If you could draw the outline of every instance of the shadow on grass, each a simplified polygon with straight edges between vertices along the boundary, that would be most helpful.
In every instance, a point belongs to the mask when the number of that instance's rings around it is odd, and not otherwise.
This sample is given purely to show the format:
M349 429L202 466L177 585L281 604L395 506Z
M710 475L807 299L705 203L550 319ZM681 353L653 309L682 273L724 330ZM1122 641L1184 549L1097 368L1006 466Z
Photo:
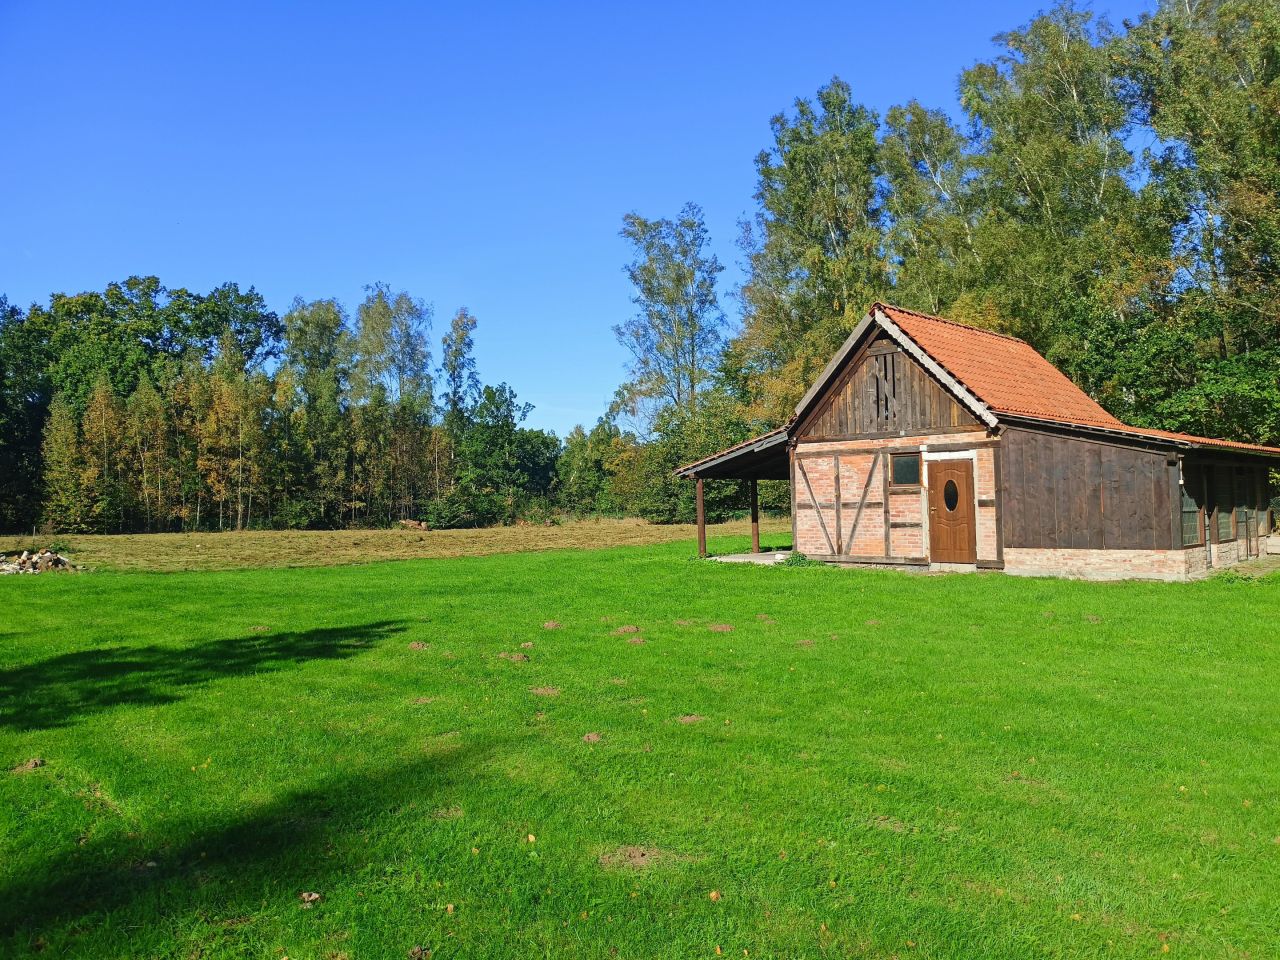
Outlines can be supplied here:
M221 678L251 673L261 673L312 660L349 658L371 647L375 642L405 630L402 624L386 621L356 626L319 628L302 631L256 634L179 647L153 645L104 647L68 653L0 672L0 728L32 730L66 726L87 715L123 705L159 705L178 701L184 688Z
M112 830L66 857L51 858L0 888L0 956L57 947L60 941L76 943L107 914L120 929L151 931L139 934L178 956L176 939L201 941L197 949L233 946L256 918L299 910L302 891L329 892L350 884L376 858L388 855L369 846L369 835L394 834L404 823L434 819L433 808L451 798L450 791L472 776L497 744L456 747L386 768L358 768L297 791L289 791L249 812L175 821L161 820L162 830L143 835Z

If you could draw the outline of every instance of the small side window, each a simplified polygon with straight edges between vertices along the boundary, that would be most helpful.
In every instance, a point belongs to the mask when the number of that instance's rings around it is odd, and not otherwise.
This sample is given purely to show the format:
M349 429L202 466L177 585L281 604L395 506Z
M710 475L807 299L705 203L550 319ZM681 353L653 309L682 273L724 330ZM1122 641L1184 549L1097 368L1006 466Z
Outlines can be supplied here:
M921 481L921 458L919 454L893 454L891 458L891 485L896 486L919 486Z

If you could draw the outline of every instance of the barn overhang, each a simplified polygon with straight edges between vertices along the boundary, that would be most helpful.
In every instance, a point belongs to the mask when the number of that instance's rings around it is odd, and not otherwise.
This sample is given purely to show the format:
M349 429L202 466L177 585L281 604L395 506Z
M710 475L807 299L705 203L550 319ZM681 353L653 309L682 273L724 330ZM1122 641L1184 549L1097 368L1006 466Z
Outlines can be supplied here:
M790 480L790 462L789 443L791 422L784 426L676 470L676 475L694 480L696 488L696 523L699 555L705 557L707 553L706 544L704 494L703 486L706 479L728 479L747 480L749 484L753 553L760 552L758 480Z
M676 470L676 476L695 479L790 480L790 467L787 443L789 438L788 425L779 428Z

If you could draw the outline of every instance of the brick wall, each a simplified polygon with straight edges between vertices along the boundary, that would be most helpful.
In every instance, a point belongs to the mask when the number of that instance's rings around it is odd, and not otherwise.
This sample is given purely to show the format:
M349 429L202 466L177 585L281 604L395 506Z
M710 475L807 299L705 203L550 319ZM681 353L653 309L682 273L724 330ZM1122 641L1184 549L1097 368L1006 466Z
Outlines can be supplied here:
M1019 575L1064 577L1095 580L1136 579L1172 580L1178 581L1198 578L1240 562L1243 551L1237 551L1235 542L1214 545L1213 567L1209 566L1204 545L1175 550L1069 549L1061 548L1004 548L1005 572Z
M1192 568L1198 565L1197 573L1203 574L1205 556L1203 548L1184 550L1140 550L1065 548L1008 548L1004 549L1004 571L1016 575L1063 577L1092 580L1134 579L1185 580L1192 576Z
M836 475L838 462L840 495L839 540L843 553L858 559L898 558L909 559L928 556L927 502L928 446L942 444L949 446L988 438L981 430L975 432L799 444L796 449L796 464L803 464L807 485L797 466L793 479L797 507L795 515L796 549L809 556L833 555L837 538L836 507ZM897 452L916 451L926 454L920 488L893 488L888 482L887 459L876 454L887 447ZM976 516L977 550L980 561L996 559L997 520L994 505L978 506ZM978 500L994 498L994 452L989 445L975 448L975 493ZM889 523L889 554L885 550L886 498Z

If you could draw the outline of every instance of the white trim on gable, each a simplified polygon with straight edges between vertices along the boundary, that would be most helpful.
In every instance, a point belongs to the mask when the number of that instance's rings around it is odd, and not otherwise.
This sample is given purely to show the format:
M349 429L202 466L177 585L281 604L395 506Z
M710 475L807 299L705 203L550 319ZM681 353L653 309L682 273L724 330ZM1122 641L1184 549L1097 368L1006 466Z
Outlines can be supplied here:
M878 308L875 312L876 322L897 344L935 377L959 400L990 429L994 429L998 423L997 418L987 405L982 402L943 368L926 352L909 337Z
M814 403L827 388L845 362L860 344L871 326L878 326L902 349L936 379L990 430L997 427L998 419L991 409L949 373L890 319L877 304L869 311L831 359L795 408L795 423L799 424Z

